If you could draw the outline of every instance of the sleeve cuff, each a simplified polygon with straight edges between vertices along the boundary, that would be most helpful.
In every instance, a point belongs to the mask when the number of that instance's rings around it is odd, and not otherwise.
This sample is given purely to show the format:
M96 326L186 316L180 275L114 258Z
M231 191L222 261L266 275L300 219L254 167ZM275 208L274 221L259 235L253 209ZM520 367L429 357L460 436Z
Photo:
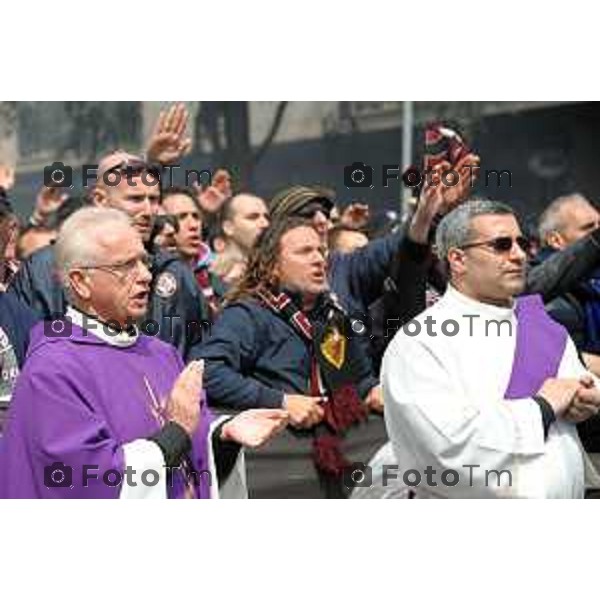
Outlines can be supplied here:
M191 450L191 441L190 437L184 429L176 422L170 421L158 432L153 436L148 439L154 442L159 446L163 453L165 461L165 466L171 468L177 467L181 462L182 458Z
M368 376L361 381L357 384L356 388L361 400L365 400L372 389L380 384L379 380L372 376Z
M225 441L221 438L223 426L229 421L229 418L218 425L213 432L211 440L217 475L217 482L225 481L231 473L236 463L241 446L238 443L230 441Z
M542 422L544 431L544 439L547 439L549 429L552 423L556 421L556 416L552 407L544 397L538 395L533 397L533 399L538 405L540 409L542 418Z
M260 400L259 401L257 407L262 408L282 408L284 400L285 395L283 391L274 389L273 388L263 387L260 392L259 395Z
M36 211L34 211L30 216L28 222L29 225L35 228L41 228L45 226L47 221L47 219L43 218L38 215Z

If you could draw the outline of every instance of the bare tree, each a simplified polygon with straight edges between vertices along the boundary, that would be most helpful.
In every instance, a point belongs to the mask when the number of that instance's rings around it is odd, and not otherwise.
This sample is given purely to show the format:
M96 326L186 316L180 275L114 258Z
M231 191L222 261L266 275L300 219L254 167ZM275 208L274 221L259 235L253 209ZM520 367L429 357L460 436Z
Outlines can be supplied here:
M114 149L120 146L138 146L140 142L141 122L141 111L139 102L78 101L64 102L64 108L68 118L69 128L65 136L61 150L63 154L69 151L74 152L76 156L89 160L93 160L108 150Z
M195 148L200 148L204 142L208 142L215 164L236 170L239 176L240 184L244 186L251 186L255 167L264 156L271 146L282 124L288 102L284 101L279 102L267 134L259 146L253 150L250 139L249 102L200 102L194 133Z

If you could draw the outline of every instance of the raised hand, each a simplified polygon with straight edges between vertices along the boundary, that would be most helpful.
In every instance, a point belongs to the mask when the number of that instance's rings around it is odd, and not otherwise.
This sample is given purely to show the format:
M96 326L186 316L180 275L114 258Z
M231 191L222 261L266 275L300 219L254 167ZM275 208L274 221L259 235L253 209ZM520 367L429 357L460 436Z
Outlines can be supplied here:
M217 169L212 178L212 186L218 190L226 198L230 198L232 195L232 186L231 181L232 179L230 173L225 169Z
M285 428L288 422L289 415L285 410L275 409L251 409L240 413L224 424L221 433L222 439L226 441L232 441L250 448L257 448L263 445Z
M45 222L48 218L58 210L68 198L68 194L60 187L49 187L43 186L38 193L34 210L33 217L34 220L41 223Z
M472 189L480 169L480 157L473 153L471 153L459 160L457 164L453 166L453 170L458 173L458 181L456 185L452 186L444 186L443 182L441 186L445 187L444 194L445 199L444 204L444 212L448 212L466 200L472 193Z
M192 146L192 140L186 133L189 117L188 111L182 103L172 105L168 110L161 111L153 132L148 143L147 154L147 158L150 163L171 164L176 162L188 154Z
M6 191L11 190L14 185L15 179L15 168L4 165L0 165L0 187Z
M425 177L425 181L421 191L420 198L412 218L409 230L409 237L414 241L421 244L428 243L429 233L434 221L436 215L444 212L444 208L446 203L446 188L441 179L442 173L450 169L450 164L447 162L441 162Z
M198 203L203 211L209 214L213 214L218 212L226 200L227 198L224 193L219 190L216 186L212 185L206 188L204 188L195 181L192 185L195 192Z
M340 218L340 224L344 227L352 229L360 229L367 226L370 218L370 211L368 205L359 203L353 203L344 209Z

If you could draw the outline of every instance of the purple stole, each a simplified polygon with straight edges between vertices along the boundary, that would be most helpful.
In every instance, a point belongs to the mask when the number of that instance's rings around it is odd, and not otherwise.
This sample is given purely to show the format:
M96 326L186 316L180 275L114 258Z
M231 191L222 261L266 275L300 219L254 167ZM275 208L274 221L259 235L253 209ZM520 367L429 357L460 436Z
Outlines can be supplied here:
M510 400L532 396L539 390L546 379L556 377L564 352L568 336L566 330L549 316L546 312L540 295L528 295L516 299L517 334L512 372L505 394L505 399Z

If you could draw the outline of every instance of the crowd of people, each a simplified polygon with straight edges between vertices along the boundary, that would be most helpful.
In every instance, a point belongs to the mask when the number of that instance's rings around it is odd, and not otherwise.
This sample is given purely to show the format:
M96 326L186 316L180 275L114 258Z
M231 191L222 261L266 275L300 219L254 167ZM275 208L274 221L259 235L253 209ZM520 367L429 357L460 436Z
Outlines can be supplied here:
M400 497L580 497L599 486L600 431L598 427L600 360L600 214L591 202L577 193L554 200L539 218L539 250L535 256L512 208L471 194L480 159L456 130L436 124L428 128L421 166L431 174L417 191L411 215L383 231L374 232L368 206L355 202L343 208L329 189L318 186L292 186L267 199L238 187L226 169L217 169L208 185L165 187L162 170L189 152L186 108L176 104L161 114L144 154L115 150L99 160L96 183L81 197L68 196L61 187L43 187L27 224L19 222L10 199L14 173L0 166L0 498L53 498ZM440 484L420 476L431 472L463 474L469 466L470 478ZM488 334L488 320L510 325L511 335ZM487 475L491 470L509 477L490 486ZM441 174L452 169L459 177L450 185L442 181ZM429 326L441 321L455 325L436 333ZM105 174L127 174L115 186ZM416 485L401 474L419 474Z

